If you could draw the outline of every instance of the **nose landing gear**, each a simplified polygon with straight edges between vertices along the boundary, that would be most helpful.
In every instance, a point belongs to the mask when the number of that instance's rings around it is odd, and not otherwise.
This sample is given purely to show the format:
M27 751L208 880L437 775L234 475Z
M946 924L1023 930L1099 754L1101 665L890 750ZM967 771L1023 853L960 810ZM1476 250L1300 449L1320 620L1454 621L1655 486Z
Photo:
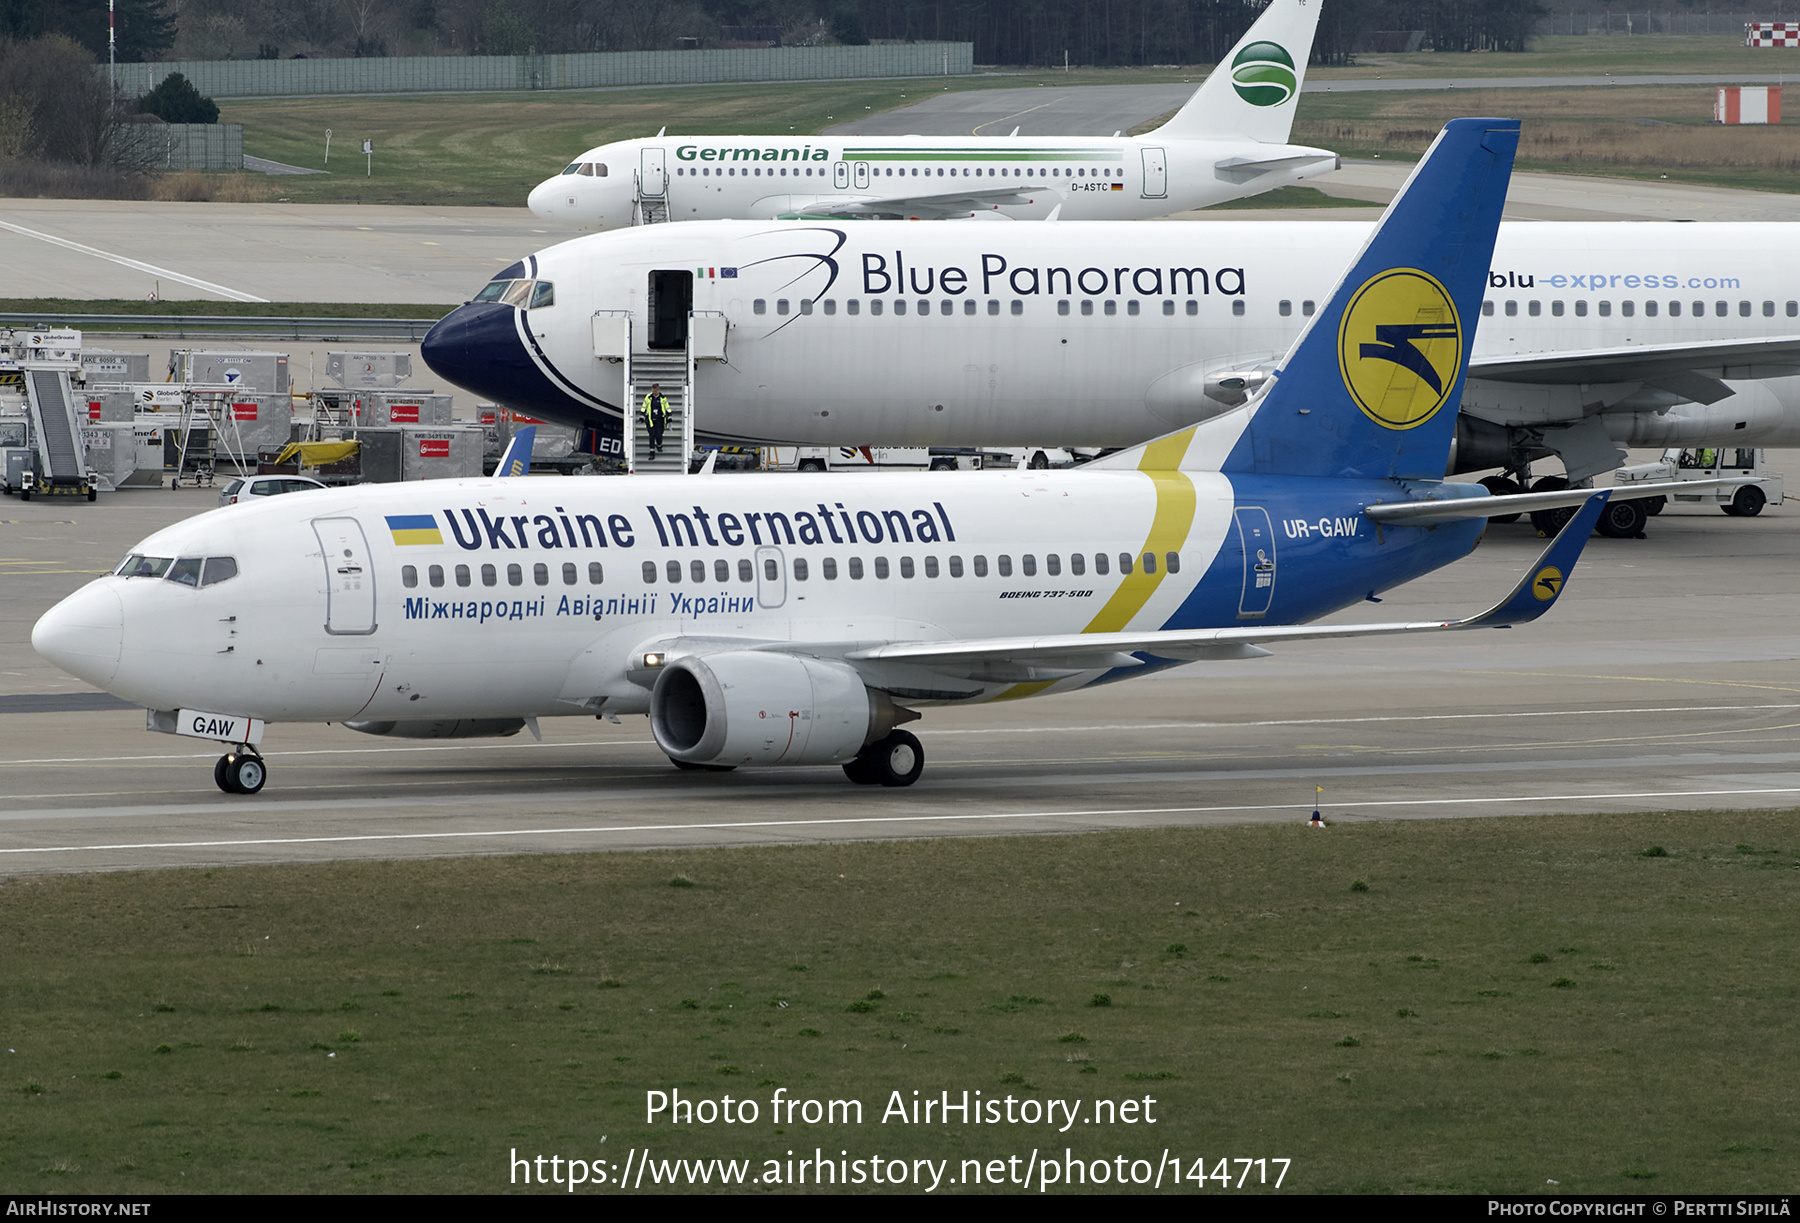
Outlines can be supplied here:
M229 794L254 795L264 787L267 775L266 762L247 745L241 745L217 760L214 770L215 781L221 791Z

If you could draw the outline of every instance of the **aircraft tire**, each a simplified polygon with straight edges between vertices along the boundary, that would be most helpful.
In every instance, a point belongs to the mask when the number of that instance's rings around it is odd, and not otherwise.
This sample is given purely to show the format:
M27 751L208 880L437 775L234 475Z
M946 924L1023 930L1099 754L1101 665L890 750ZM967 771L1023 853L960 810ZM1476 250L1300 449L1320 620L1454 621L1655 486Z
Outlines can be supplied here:
M1638 538L1647 524L1648 514L1640 501L1608 502L1597 521L1596 528L1601 535L1609 538L1624 539Z
M227 792L251 796L261 791L266 781L267 773L266 767L260 757L248 754L240 755L233 753L224 758L224 776Z
M922 773L924 762L922 746L915 736L906 731L896 730L864 751L876 781L884 787L897 788L911 786Z
M845 775L852 782L859 785L874 785L879 783L873 769L865 755L869 749L865 748L864 752L842 766Z
M1732 500L1731 506L1736 516L1751 517L1759 515L1768 501L1762 489L1753 485L1748 485L1738 489Z
M1516 481L1504 476L1488 476L1477 482L1487 489L1491 495L1500 496L1517 494L1524 491ZM1497 515L1488 520L1493 523L1507 523L1516 522L1522 515L1515 513L1506 515Z
M228 756L221 756L215 764L213 774L216 785L223 793L234 793L227 781L227 767L230 760Z

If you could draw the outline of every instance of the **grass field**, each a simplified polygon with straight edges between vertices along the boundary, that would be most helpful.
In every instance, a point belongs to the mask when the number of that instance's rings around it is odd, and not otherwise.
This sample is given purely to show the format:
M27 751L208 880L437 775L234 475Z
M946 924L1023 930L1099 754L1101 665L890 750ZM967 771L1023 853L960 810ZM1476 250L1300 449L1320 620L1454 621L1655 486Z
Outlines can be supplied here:
M1287 1191L1783 1192L1800 1172L1792 921L1800 859L1793 812L1707 813L1213 829L728 850L21 877L0 882L0 945L8 983L0 1007L0 1179L11 1192L505 1191L509 1152L624 1160L634 1147L669 1158L784 1159L786 1152L985 1159L1073 1149L1079 1158L1264 1158L1293 1159ZM883 1125L892 1091L1002 1100L1153 1100L1154 1125ZM646 1124L646 1092L678 1089L690 1098L759 1100L758 1124ZM771 1123L776 1089L791 1097L862 1101L863 1124Z
M1759 190L1790 192L1800 188L1800 129L1793 126L1721 127L1710 122L1715 88L1704 86L1504 90L1460 89L1446 92L1306 95L1291 137L1297 142L1330 148L1347 157L1418 158L1446 120L1468 114L1506 115L1524 120L1517 165L1520 169L1657 178Z
M616 139L651 135L666 124L675 133L812 134L861 114L891 110L939 91L1203 80L1205 65L1182 68L1005 73L962 78L734 85L606 91L408 95L227 100L221 119L246 124L246 152L290 164L324 170L325 130L334 131L330 176L251 177L229 183L229 195L302 202L520 205L531 187L584 149ZM1521 166L1613 173L1668 173L1676 179L1790 191L1795 144L1784 127L1723 132L1710 124L1711 87L1685 86L1654 89L1304 95L1294 137L1353 155L1416 156L1424 142L1414 134L1465 113L1524 114L1546 134L1522 152ZM1522 54L1367 55L1355 69L1310 69L1314 81L1366 76L1449 77L1781 71L1787 52L1746 48L1734 37L1543 38L1540 50ZM376 144L371 178L358 148L365 137ZM1672 134L1658 123L1693 129Z

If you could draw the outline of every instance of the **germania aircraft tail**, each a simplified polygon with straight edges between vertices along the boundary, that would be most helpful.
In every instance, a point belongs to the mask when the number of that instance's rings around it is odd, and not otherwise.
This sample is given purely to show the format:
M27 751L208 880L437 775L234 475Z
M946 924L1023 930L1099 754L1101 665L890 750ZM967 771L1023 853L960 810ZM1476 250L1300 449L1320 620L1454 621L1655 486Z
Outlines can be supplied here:
M1182 108L1155 135L1172 139L1239 137L1272 144L1287 143L1323 0L1271 0L1268 7Z
M1518 120L1466 118L1449 122L1387 211L1346 275L1282 361L1265 392L1242 410L1248 417L1217 470L1263 474L1440 480L1446 471L1461 395L1519 135ZM1212 425L1229 427L1227 416L1200 426L1187 466L1224 442Z

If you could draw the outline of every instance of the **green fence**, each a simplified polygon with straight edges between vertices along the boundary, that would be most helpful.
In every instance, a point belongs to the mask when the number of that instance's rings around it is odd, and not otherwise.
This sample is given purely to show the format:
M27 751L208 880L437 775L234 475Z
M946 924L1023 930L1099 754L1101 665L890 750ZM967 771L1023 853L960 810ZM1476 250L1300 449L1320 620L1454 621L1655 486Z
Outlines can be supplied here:
M123 164L150 170L177 171L187 170L236 171L243 169L243 125L234 123L206 124L127 124L120 133L125 152Z
M172 73L180 72L203 94L214 98L408 92L533 90L760 81L844 79L968 74L973 71L973 44L965 41L899 45L812 47L502 56L217 61L118 64L117 87L126 98L139 96Z

